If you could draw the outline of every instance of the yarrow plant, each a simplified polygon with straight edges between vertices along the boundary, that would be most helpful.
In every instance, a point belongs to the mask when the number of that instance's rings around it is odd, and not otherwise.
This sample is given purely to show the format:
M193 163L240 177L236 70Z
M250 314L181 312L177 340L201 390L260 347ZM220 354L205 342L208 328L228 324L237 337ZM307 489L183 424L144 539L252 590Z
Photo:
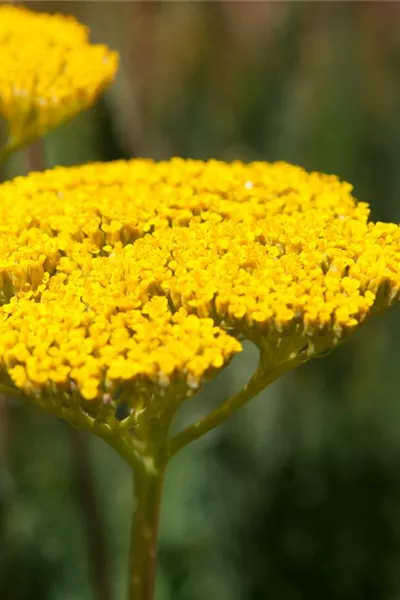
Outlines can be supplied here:
M400 230L397 224L369 222L369 206L353 199L351 186L330 175L311 173L286 163L197 161L175 158L161 163L142 159L55 169L18 178L0 185L0 368L3 393L18 395L46 411L100 436L128 462L133 471L136 501L133 521L129 600L152 600L154 591L158 518L165 470L170 459L185 446L217 426L283 373L334 348L370 317L398 302L400 291ZM243 340L250 340L259 350L259 367L244 388L205 417L171 437L170 427L181 404L194 395L205 381L217 375L242 349Z
M0 5L0 54L1 58L0 79L0 112L7 124L4 146L1 150L0 159L5 157L15 150L26 145L91 105L105 88L112 82L118 66L118 55L103 45L95 45L88 43L88 29L71 17L35 13L27 9L10 5Z

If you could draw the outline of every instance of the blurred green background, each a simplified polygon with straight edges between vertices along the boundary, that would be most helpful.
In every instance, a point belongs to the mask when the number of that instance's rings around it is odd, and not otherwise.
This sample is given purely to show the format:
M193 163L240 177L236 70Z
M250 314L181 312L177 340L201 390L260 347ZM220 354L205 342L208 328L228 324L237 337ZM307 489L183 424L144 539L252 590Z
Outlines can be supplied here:
M7 176L25 172L43 151L47 166L140 156L165 158L176 155L198 158L289 161L309 169L335 173L354 184L356 197L371 203L373 220L400 220L400 3L390 2L243 2L28 2L32 9L72 13L92 28L92 38L121 51L121 68L115 84L97 106L49 136L42 147L14 157L7 168ZM156 600L314 600L400 600L400 315L395 311L365 325L349 342L325 358L308 363L276 383L223 426L177 456L169 467L163 507ZM124 597L132 491L129 471L105 444L13 400L0 413L0 600L116 600ZM256 362L255 352L250 348L185 408L182 420L190 421L222 400L246 381Z

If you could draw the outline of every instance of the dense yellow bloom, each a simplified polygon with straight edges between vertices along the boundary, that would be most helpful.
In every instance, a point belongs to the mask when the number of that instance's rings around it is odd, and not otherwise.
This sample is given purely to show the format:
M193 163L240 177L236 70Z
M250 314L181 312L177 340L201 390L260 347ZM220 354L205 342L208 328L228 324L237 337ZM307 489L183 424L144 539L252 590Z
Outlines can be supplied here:
M8 137L7 144L11 147L16 147L36 137L43 135L63 121L90 106L113 79L118 65L118 55L102 45L93 45L88 42L88 33L86 28L71 17L36 13L22 7L0 5L0 54L1 58L0 79L0 114L5 118L8 128Z
M158 163L142 160L57 169L21 177L0 186L0 281L2 304L0 312L0 361L6 378L26 393L57 399L73 392L88 400L108 401L121 391L134 408L161 396L172 386L180 400L194 392L202 380L224 366L240 349L242 336L256 342L271 370L300 357L308 358L331 348L366 318L398 300L400 285L400 229L396 224L368 223L368 206L353 199L350 185L332 176L313 173L282 163L223 163L176 159Z

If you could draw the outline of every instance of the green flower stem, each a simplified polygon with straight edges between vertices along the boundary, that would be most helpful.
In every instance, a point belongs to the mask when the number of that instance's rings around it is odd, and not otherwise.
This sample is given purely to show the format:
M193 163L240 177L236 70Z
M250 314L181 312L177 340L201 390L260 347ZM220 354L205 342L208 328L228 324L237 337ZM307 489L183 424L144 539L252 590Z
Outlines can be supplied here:
M132 525L129 584L129 591L128 600L152 600L154 595L157 555L157 546L158 526L166 461L161 460L156 463L152 461L143 464L142 469L134 469L134 487L135 507Z
M17 139L9 138L0 148L0 164L5 163L13 153L28 147L35 142L41 140L46 133L47 132L41 132L27 127L24 132L24 135ZM40 161L28 170L38 170L45 171L45 166L44 161Z
M236 411L283 374L305 361L304 355L300 354L296 357L275 366L272 371L268 368L266 359L261 352L259 366L246 386L241 390L226 401L220 406L209 414L192 425L183 430L169 441L167 453L169 459L185 446L194 441L218 426L228 418Z
M0 147L0 164L5 163L10 157L13 153L19 150L32 141L34 141L33 137L32 140L29 139L21 141L19 144L9 143L5 144L4 146Z

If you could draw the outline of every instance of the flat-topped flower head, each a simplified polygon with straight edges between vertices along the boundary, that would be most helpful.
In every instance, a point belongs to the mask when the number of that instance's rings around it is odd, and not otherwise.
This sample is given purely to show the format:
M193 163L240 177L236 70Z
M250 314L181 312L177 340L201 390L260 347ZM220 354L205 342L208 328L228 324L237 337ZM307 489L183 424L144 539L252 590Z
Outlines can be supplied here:
M44 134L66 120L93 104L101 92L113 81L118 65L118 55L102 45L93 45L88 42L88 32L86 28L71 17L33 12L25 8L9 5L0 5L0 53L1 57L0 80L0 115L5 119L7 126L7 147L16 148Z
M140 160L57 169L21 177L0 186L0 363L4 380L51 411L68 409L72 399L98 418L106 408L113 412L122 401L133 414L157 414L178 405L240 352L243 337L260 347L265 379L271 380L277 374L333 347L371 315L398 301L400 286L400 229L396 224L368 223L368 206L353 199L350 186L331 176L313 173L282 163L226 163L174 159L162 163Z

